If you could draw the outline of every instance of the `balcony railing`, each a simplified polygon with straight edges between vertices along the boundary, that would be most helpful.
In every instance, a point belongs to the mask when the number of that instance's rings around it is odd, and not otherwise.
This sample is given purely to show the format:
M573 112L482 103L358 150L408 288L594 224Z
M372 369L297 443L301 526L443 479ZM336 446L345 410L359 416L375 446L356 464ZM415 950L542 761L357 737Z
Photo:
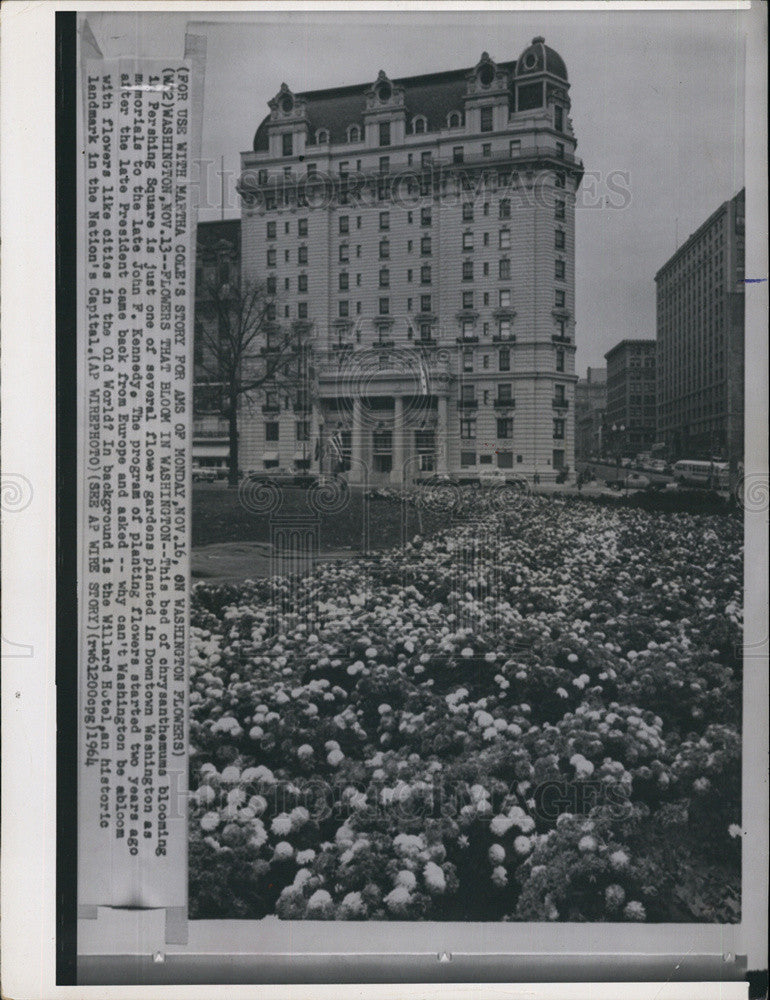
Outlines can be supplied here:
M571 337L554 334L551 339L553 343L562 344L571 344Z
M515 408L515 398L496 398L493 403L494 408Z
M552 401L553 408L560 409L568 409L569 403L567 399L554 398Z
M463 398L457 400L457 405L458 409L478 409L478 400L474 399L461 399Z
M263 413L280 413L280 408L279 404L263 404L261 408Z

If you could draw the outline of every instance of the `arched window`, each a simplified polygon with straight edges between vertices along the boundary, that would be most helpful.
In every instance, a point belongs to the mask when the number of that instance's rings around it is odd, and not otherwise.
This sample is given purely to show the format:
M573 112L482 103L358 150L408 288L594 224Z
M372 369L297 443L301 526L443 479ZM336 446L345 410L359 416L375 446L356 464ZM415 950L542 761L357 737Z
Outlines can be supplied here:
M348 130L348 142L353 143L360 141L360 128L356 125L351 125Z
M416 116L413 121L413 134L424 134L426 131L426 125L427 125L425 117L421 116Z
M316 140L317 144L324 144L328 143L329 139L329 133L327 129L319 129L316 133Z
M459 128L461 124L461 114L457 111L451 111L448 116L448 128Z

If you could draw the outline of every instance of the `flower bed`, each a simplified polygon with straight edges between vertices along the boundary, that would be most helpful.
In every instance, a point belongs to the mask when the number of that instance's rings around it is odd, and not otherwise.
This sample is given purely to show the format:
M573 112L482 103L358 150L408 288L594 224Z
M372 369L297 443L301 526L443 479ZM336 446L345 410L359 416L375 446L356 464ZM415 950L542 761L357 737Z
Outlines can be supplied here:
M301 580L268 580L194 590L191 672L191 741L190 872L191 916L308 919L732 921L740 916L741 523L728 517L605 509L586 503L507 495L462 508L472 518L384 556L325 565Z

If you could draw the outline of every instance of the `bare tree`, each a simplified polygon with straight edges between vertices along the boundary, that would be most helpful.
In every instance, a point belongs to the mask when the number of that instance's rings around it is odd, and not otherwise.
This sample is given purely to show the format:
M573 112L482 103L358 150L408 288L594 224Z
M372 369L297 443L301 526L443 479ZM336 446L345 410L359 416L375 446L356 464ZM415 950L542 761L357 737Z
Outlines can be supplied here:
M205 295L199 299L194 332L197 340L196 368L223 389L223 413L228 421L229 459L228 483L236 486L239 479L239 411L243 403L262 395L265 399L285 395L293 395L295 411L308 412L311 406L313 377L310 336L311 323L297 320L289 328L278 323L276 298L263 283L210 281L205 285Z

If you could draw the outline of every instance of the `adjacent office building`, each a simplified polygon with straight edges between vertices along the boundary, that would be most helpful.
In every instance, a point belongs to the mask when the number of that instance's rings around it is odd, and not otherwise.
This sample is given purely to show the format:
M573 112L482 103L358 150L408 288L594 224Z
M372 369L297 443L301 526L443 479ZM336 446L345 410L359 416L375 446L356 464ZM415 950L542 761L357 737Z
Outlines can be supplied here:
M656 274L657 311L658 434L665 443L670 458L723 458L735 465L743 459L744 307L744 240L745 190L741 190L735 197L721 205L677 251Z
M603 430L607 400L607 368L588 367L586 377L577 381L575 389L575 453L576 461L586 461L592 457L601 455L603 447Z
M656 340L623 339L605 355L607 363L607 401L604 425L606 452L634 458L638 454L650 451L656 439Z
M280 467L331 471L336 462L354 481L407 482L432 473L477 474L493 468L548 478L574 463L575 196L583 175L571 122L567 71L562 58L537 37L517 61L496 62L485 52L475 67L393 80L383 71L369 81L336 89L297 93L282 83L256 133L252 150L241 155L243 280L264 282L275 299L274 329L293 329L312 338L314 387L310 404L299 416L289 394L273 394L270 412L241 419L240 454L244 469Z

